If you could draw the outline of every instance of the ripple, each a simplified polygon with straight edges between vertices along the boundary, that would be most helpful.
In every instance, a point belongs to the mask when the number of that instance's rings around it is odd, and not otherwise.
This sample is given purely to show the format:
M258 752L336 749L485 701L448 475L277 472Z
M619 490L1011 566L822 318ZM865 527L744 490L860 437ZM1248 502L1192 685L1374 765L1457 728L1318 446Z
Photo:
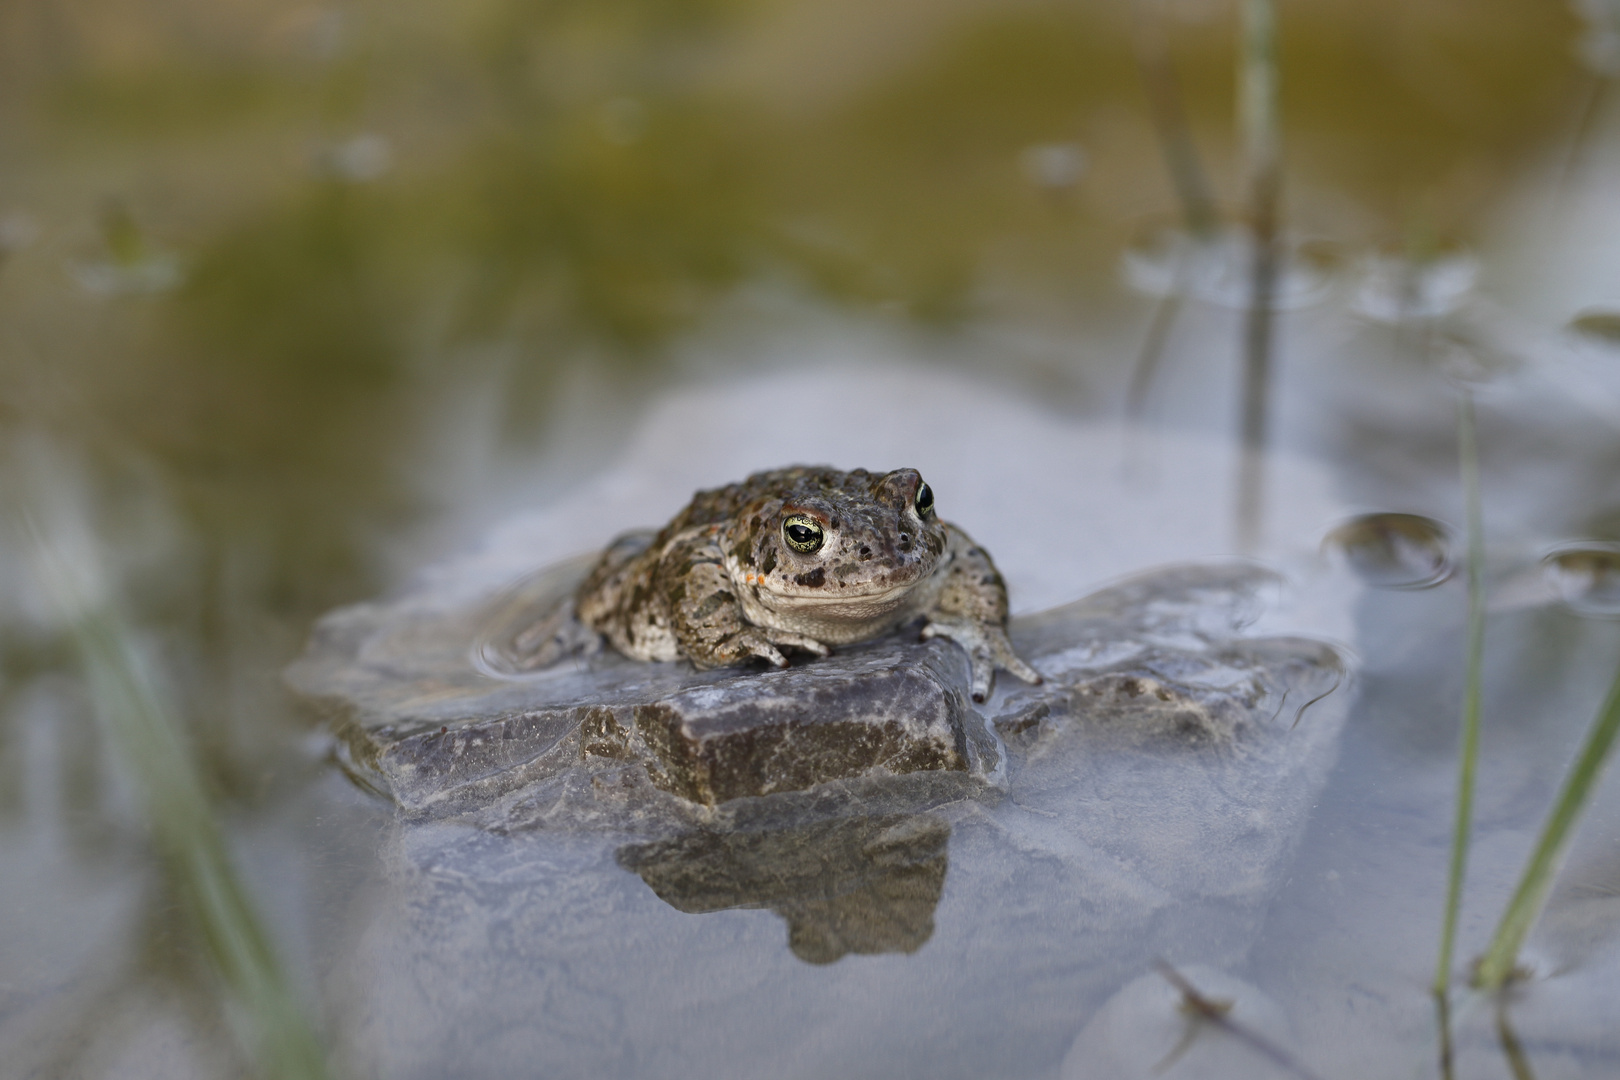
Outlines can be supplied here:
M1450 536L1444 525L1428 517L1402 513L1374 513L1353 518L1330 531L1322 545L1338 552L1353 571L1364 581L1376 587L1396 589L1421 589L1438 585L1449 577L1454 567L1450 552Z

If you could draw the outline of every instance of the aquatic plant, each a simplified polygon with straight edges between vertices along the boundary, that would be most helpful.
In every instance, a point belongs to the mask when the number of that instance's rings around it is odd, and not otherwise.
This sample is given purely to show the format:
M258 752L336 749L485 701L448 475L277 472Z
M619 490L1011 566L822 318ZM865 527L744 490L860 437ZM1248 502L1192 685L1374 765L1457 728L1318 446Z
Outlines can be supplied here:
M228 989L237 1038L262 1075L277 1080L320 1080L328 1075L323 1052L279 964L272 943L235 872L193 755L140 634L121 614L93 537L64 535L46 526L32 506L24 505L19 516L33 550L36 578L54 605L76 650L102 730L139 789L150 832L170 881L213 966Z
M1620 729L1620 672L1617 676L1567 776L1484 957L1480 960L1473 977L1474 986L1490 990L1501 988L1513 975L1517 966L1519 950L1544 903L1575 824L1593 792Z

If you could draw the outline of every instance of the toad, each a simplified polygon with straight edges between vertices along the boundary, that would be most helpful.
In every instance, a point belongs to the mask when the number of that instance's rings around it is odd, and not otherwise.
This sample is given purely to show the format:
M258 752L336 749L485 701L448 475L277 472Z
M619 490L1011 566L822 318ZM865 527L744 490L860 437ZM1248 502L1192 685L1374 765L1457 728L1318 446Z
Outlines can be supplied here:
M699 670L759 660L786 667L785 649L826 656L834 646L869 640L920 618L922 638L947 637L965 648L971 664L971 693L981 703L988 696L997 667L1036 684L1041 676L1014 653L1006 633L1008 606L1005 586L989 555L957 527L938 518L932 491L915 468L879 473L799 466L756 473L739 483L699 493L660 533L630 533L609 545L574 596L574 611L583 626L601 635L624 655L649 662L688 658Z

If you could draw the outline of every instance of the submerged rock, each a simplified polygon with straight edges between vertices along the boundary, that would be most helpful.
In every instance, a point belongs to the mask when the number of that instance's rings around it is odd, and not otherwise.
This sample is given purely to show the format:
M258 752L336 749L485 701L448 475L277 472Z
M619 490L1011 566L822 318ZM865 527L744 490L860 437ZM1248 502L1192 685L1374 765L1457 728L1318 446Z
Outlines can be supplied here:
M1241 971L1334 758L1351 688L1346 661L1333 647L1307 638L1243 636L1280 579L1256 565L1167 567L1011 625L1015 645L1046 677L1039 687L1004 678L981 707L966 702L967 665L956 646L894 636L782 671L694 671L685 664L636 664L602 651L534 675L509 662L517 628L560 587L536 578L512 592L447 600L430 590L328 619L292 680L327 703L353 769L405 808L390 837L391 899L344 965L362 1021L392 1033L385 1052L422 1076L454 1066L479 1075L518 1075L540 1059L559 1077L658 1072L667 1061L697 1075L743 1075L738 1066L792 1053L823 1075L1054 1076L1089 1015L1163 956L1175 963Z

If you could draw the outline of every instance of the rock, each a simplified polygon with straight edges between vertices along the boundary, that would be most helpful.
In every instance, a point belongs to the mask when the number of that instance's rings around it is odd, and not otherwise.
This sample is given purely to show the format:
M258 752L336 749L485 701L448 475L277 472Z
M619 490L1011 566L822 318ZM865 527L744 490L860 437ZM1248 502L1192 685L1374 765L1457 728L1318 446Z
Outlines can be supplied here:
M1339 651L1309 638L1244 636L1279 578L1250 564L1165 567L1050 612L1013 620L1013 641L1047 679L1033 688L1003 676L987 704L954 712L968 673L954 645L888 638L786 671L693 672L686 664L632 664L600 652L545 674L502 673L508 597L437 603L432 590L390 608L334 617L333 626L368 624L331 657L318 641L297 676L305 688L323 687L351 746L376 748L375 775L428 810L395 824L385 849L392 876L387 902L341 962L357 1022L376 1032L377 1073L522 1075L541 1059L557 1077L644 1074L757 1075L762 1063L790 1059L814 1075L1055 1076L1088 1018L1165 956L1185 970L1243 971L1333 761L1354 682ZM831 716L896 716L879 686L946 704L900 733L923 767L901 772L890 749L863 749L858 770L836 745L819 764L768 765L784 688L819 692ZM434 759L427 739L436 730L508 733L509 757L468 744L483 764L458 776ZM650 720L611 701L674 702L681 752L649 744ZM517 718L576 708L580 722L548 745ZM827 745L832 728L781 736L773 752ZM1174 1045L1176 1013L1152 1014ZM1183 1069L1195 1069L1214 1042L1191 1049Z
M997 742L968 701L966 655L953 643L893 637L840 650L837 655L781 670L750 667L697 673L686 663L638 663L603 649L531 674L511 659L508 643L573 589L580 567L544 575L493 601L447 610L420 596L341 610L321 622L305 657L288 671L290 685L324 707L346 768L366 785L390 797L414 816L488 811L506 796L549 789L579 803L580 817L612 821L604 805L616 791L627 815L644 811L652 789L707 808L738 799L806 790L833 781L939 771L993 784L1002 765ZM594 777L589 789L566 783L564 773ZM689 810L671 805L667 813L678 818Z

